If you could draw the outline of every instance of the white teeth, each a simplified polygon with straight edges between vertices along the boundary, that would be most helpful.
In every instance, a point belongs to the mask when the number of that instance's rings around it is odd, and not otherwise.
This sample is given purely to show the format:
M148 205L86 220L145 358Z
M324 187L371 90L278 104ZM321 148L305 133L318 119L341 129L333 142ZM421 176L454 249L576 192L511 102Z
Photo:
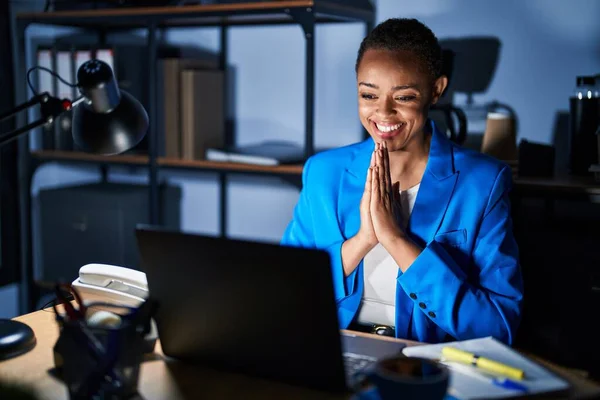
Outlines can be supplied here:
M390 132L399 128L402 124L393 125L389 126L381 125L376 123L377 128L382 132L386 133Z

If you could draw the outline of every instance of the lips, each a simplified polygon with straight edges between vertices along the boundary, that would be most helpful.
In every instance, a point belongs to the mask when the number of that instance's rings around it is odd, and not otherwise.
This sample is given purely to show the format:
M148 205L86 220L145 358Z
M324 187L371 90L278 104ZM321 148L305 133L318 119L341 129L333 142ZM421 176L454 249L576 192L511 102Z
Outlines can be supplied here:
M376 122L371 120L370 123L373 130L377 135L383 139L389 139L399 134L402 130L406 123L398 122Z

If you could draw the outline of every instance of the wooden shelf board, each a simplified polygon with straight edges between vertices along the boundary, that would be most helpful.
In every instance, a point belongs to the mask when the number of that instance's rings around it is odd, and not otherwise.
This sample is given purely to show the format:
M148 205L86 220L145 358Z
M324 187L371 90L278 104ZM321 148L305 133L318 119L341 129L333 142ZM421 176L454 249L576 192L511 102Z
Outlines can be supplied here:
M159 157L156 162L160 167L173 168L180 168L204 170L271 174L278 175L302 175L303 165L293 165L263 166L259 165L201 160L187 160ZM98 163L147 166L149 160L148 156L142 155L126 155L104 156L72 151L40 150L42 151L34 151L30 154L39 160L52 161L91 162Z
M160 166L168 167L191 168L229 171L252 172L260 172L284 175L302 175L303 165L289 165L267 166L249 164L226 162L220 162L204 160L187 160L167 158L159 158L158 162Z
M43 160L56 161L62 161L93 162L115 164L121 164L144 165L148 163L148 157L144 155L120 155L110 156L98 155L74 151L47 150L31 151L31 155L36 158Z
M146 26L150 20L162 27L175 26L193 26L231 24L289 23L293 21L289 11L312 8L317 20L332 21L356 21L372 19L375 11L324 1L302 0L282 0L270 2L255 2L199 5L144 7L128 7L88 10L73 10L27 13L17 13L17 19L24 22L83 27L100 26L118 28L133 28Z

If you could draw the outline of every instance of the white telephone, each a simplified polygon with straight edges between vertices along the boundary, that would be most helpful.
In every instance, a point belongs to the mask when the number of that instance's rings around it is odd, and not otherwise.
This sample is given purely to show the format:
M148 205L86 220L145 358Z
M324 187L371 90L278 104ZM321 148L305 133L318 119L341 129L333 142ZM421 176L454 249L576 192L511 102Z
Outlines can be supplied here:
M79 271L79 277L73 281L72 285L86 305L92 302L105 302L132 307L137 307L148 298L148 288L146 276L143 272L127 268L105 264L92 263L82 266ZM151 330L145 338L145 352L152 352L158 335L154 319L151 323ZM88 324L92 319L96 322L101 318L107 325L119 318L113 314L109 315L105 310L101 315L91 316L88 320Z
M78 292L84 302L99 301L103 301L135 307L139 306L148 296L148 287L145 273L131 269L112 265L92 263L82 266L79 271L79 277L72 282L72 284Z

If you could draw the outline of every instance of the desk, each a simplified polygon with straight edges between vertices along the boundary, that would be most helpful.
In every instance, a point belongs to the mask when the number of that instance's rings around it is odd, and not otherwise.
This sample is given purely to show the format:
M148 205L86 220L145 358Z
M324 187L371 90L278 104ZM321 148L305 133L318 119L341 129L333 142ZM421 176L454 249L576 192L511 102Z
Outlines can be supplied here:
M563 176L565 177L540 178L534 177L518 177L514 179L513 192L517 197L532 196L538 196L553 199L560 198L577 199L584 200L596 203L600 203L600 182L595 181L592 177Z
M559 176L553 178L515 177L512 198L512 206L515 236L519 245L521 263L525 289L523 320L517 339L520 345L558 363L575 368L585 369L600 379L600 344L597 339L600 333L596 327L600 313L600 232L600 182L595 181L593 177Z
M139 390L144 400L158 399L241 399L343 399L349 396L337 396L255 378L217 371L208 368L184 365L175 361L167 359L162 352L158 342L154 354L148 356L141 366ZM14 318L30 325L37 337L37 345L32 351L13 359L0 362L0 381L18 383L34 388L40 399L67 399L67 390L61 382L47 372L53 367L52 349L58 337L58 331L53 312L48 309ZM573 385L572 398L589 398L600 395L600 386L575 375L565 369L535 358L534 359L568 380ZM415 342L402 341L410 345L419 345ZM398 340L391 338L383 338L374 336L383 340ZM373 336L360 333L355 334Z

